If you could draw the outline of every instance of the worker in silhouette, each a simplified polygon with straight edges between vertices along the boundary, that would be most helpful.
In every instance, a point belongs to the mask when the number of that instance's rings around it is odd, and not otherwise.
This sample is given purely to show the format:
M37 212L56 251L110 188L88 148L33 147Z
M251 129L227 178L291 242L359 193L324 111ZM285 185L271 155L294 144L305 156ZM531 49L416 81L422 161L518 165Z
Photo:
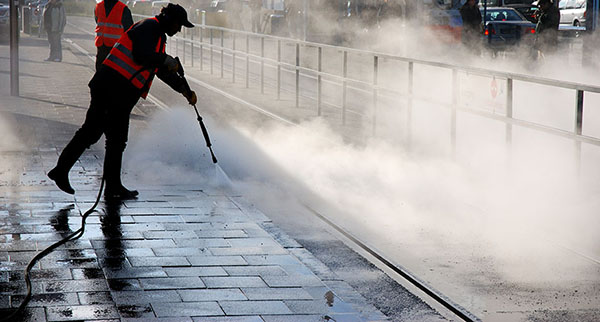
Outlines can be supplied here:
M187 14L184 8L175 4L168 4L157 16L143 20L135 24L118 40L89 83L91 97L91 101L84 123L61 153L56 166L48 172L48 177L53 180L60 189L69 194L75 194L69 182L68 173L85 149L99 140L103 133L106 137L104 167L104 178L106 185L104 195L105 199L132 199L137 197L138 192L124 187L120 178L123 153L127 142L130 114L140 97L145 99L155 75L175 90L183 94L192 105L197 102L196 94L185 85L185 80L176 73L181 68L179 61L165 53L166 35L173 36L184 26L190 28L194 25L187 20Z
M478 48L481 42L482 34L481 35L482 27L482 17L479 8L477 4L477 0L467 0L464 5L460 8L460 12L463 24L461 36L462 43L468 48L474 50Z
M549 0L540 0L538 3L539 10L537 14L538 20L535 31L536 37L534 46L534 50L542 55L549 53L555 50L558 44L558 29L560 21L560 10Z

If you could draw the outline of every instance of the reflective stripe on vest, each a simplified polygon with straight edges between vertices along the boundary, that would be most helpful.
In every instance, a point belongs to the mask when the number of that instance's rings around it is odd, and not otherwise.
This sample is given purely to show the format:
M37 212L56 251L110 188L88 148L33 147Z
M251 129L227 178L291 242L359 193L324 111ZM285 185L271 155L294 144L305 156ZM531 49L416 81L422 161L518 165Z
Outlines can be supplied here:
M98 47L103 45L105 46L112 47L124 32L121 22L124 8L126 7L121 1L117 1L107 17L106 15L104 1L98 3L95 10L95 14L97 18L95 45Z
M158 68L153 69L152 74L148 69L136 63L133 58L132 52L132 42L127 33L124 33L111 50L109 54L104 61L103 64L117 71L131 82L133 86L139 89L145 89L141 96L142 98L146 98L149 89L152 83L152 80ZM158 53L164 53L165 49L165 44L160 37L155 50ZM148 18L154 20L158 23L157 18Z

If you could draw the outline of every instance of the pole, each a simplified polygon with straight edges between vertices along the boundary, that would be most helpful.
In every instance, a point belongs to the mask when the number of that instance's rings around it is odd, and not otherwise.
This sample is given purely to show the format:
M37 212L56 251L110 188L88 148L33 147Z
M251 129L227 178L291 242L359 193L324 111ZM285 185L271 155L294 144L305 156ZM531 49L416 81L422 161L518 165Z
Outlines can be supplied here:
M11 96L19 96L19 35L18 14L18 10L19 0L10 0L9 8L10 14L10 65L11 69L10 72Z

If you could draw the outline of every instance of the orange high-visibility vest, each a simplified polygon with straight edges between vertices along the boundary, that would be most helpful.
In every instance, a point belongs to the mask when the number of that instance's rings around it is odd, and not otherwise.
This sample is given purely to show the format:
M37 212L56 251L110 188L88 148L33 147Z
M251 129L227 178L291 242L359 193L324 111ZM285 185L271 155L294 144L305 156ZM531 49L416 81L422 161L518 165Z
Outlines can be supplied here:
M124 33L111 50L109 54L104 61L103 64L117 71L131 82L133 86L139 89L145 89L141 96L141 97L145 99L149 90L154 76L158 70L158 68L154 68L150 73L149 68L145 68L134 61L132 53L132 42L127 33ZM159 38L156 48L156 53L165 53L165 42ZM154 20L158 23L158 19L154 18L148 18Z
M121 22L124 8L127 6L118 0L107 17L103 0L102 2L98 3L95 9L95 14L97 18L95 44L96 48L103 45L111 48L114 45L124 32L124 28Z

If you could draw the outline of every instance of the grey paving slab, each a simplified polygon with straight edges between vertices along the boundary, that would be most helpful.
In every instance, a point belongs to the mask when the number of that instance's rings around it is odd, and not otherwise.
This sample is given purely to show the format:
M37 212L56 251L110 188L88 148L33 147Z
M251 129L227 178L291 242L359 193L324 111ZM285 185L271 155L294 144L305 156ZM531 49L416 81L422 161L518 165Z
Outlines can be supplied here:
M145 290L170 289L199 288L205 288L206 286L202 279L198 277L168 277L166 278L143 278L139 279L142 286Z
M314 298L307 291L302 288L298 287L299 288L242 288L242 290L247 297L251 300L313 300Z
M183 247L200 247L204 248L209 247L230 247L231 245L228 241L232 239L218 238L206 238L184 239L179 239L175 238L174 240L177 245Z
M194 321L203 322L201 321L212 322L264 322L264 320L259 316L251 316L233 317L227 316L229 317L212 317L194 318Z
M261 255L288 254L288 251L279 246L260 246L256 247L240 247L218 248L209 248L210 252L215 255Z
M259 276L273 275L280 276L284 276L288 274L279 266L274 265L272 266L224 266L223 268L229 275L236 276L250 276L254 275Z
M188 261L194 266L222 266L227 265L225 266L240 265L248 265L245 259L241 256L199 256L197 257L188 257Z
M143 304L162 301L163 302L180 302L183 300L176 291L172 290L157 290L155 291L149 290L143 292L135 291L115 291L111 292L112 297L116 304Z
M113 298L112 298L110 293L108 292L78 292L77 295L78 295L80 304L88 305L99 304L104 304L113 303Z
M223 311L217 302L195 302L173 303L157 302L159 303L152 303L152 307L158 318L159 317L172 317L187 316L191 317L200 316L213 316L224 315Z
M234 287L238 288L251 287L265 287L267 286L263 280L259 277L248 276L228 276L226 277L204 277L202 278L208 288L230 288Z
M156 318L152 308L150 304L123 304L117 305L117 307L120 317L125 318L136 318L141 319Z
M168 267L164 268L164 272L169 276L177 277L186 276L227 276L229 275L224 268L216 266L207 266L205 267Z
M181 297L183 301L188 302L220 301L234 301L247 300L248 298L240 289L236 288L230 288L226 289L214 289L192 290L178 290L177 292Z
M54 292L61 292L96 291L108 291L107 281L103 279L88 279L86 280L80 280L58 281L43 282L44 287L44 291L49 293Z
M196 247L178 247L176 248L154 248L153 251L156 256L164 257L171 256L175 257L178 256L192 256L209 255L213 254L209 249Z
M182 256L176 257L175 256L171 257L163 257L154 256L150 257L127 257L132 266L137 267L144 266L142 267L155 266L160 266L164 267L171 266L169 267L178 266L189 266L191 265L187 258Z
M44 293L42 294L33 294L29 303L28 304L29 307L33 307L61 305L76 305L80 304L78 297L76 293ZM22 302L25 296L22 295L10 296L12 307L18 307Z
M260 317L266 322L312 322L335 321L339 320L334 320L330 317L322 315L266 315ZM344 321L343 319L338 321Z
M292 314L293 312L281 301L222 301L218 303L220 304L225 314L230 315L263 315L286 314Z
M51 306L46 308L47 321L66 321L89 320L120 318L118 312L115 306L111 304L100 304L98 305L89 305L67 306Z

